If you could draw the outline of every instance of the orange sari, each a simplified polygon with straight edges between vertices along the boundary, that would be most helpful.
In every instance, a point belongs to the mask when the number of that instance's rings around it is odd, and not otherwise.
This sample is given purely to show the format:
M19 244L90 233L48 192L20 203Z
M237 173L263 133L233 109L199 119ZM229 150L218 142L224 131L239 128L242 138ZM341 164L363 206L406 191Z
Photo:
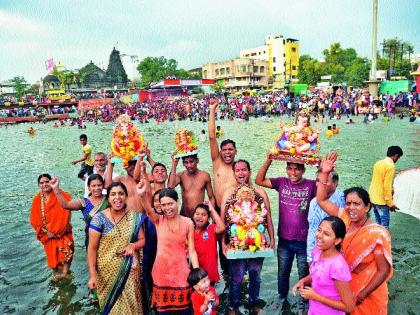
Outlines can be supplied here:
M377 224L371 223L351 233L346 235L342 245L342 249L344 257L347 262L352 273L352 279L350 285L355 297L368 285L377 271L377 266L374 257L374 251L381 251L386 259L390 266L390 271L385 281L375 290L360 304L355 306L355 310L350 314L355 315L370 315L387 314L388 296L388 291L387 282L393 276L391 245L391 236L387 229ZM350 219L347 213L344 209L340 209L339 216L344 222L347 229L350 224ZM353 272L359 264L363 264L367 266L358 273Z
M51 193L48 202L44 203L43 216L42 211L42 203L43 199L40 192L33 198L30 216L30 222L36 233L37 239L43 244L47 259L48 267L55 269L61 264L71 262L73 255L74 243L72 233L72 228L70 224L71 212L62 208L59 203L54 193ZM62 191L62 194L66 200L70 200L71 196L67 193ZM52 232L55 236L52 238L48 238L47 232Z

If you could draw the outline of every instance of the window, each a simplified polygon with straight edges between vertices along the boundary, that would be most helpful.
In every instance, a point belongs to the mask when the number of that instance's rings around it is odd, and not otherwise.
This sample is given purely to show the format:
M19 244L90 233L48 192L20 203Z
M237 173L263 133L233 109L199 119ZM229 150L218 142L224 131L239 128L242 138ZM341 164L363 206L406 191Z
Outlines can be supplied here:
M261 55L261 52L257 53L260 55Z
M287 54L283 53L283 57L286 57L286 55Z
M253 66L253 71L254 73L258 72L258 66Z
M264 73L265 69L264 66L260 66L260 73Z
M220 70L220 74L223 75L225 74L225 68L221 68Z
M203 76L206 80L207 76L207 70L204 70L203 75Z
M296 52L296 48L294 47L292 47L292 52Z
M276 67L273 67L273 72L276 72Z
M292 75L292 79L295 79L297 77L294 75Z
M246 73L247 69L247 66L245 65L241 65L241 71L239 72Z
M245 57L249 57L249 54L246 54Z
M230 67L227 67L226 70L226 74L230 74Z
M256 53L251 53L251 56L256 56Z
M292 70L296 70L296 66L292 66Z
M215 72L216 76L220 75L219 74L219 69L216 69Z
M276 57L273 57L273 63L277 62L276 61Z
M265 54L266 54L266 51L262 52Z

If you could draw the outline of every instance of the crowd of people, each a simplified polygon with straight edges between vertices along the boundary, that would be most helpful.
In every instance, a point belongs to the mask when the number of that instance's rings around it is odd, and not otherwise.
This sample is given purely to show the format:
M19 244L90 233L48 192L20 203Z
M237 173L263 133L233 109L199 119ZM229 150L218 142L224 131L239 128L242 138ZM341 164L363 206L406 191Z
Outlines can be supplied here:
M112 157L102 152L93 153L85 135L81 135L82 157L71 164L82 164L78 175L86 187L86 194L76 199L60 189L58 178L43 173L38 179L40 191L33 199L30 220L38 238L43 245L54 279L59 279L68 275L74 249L69 210L81 210L86 224L86 240L89 275L88 285L103 314L149 314L152 309L159 314L216 314L219 303L218 293L213 286L220 280L219 265L228 279L229 292L228 296L229 314L236 314L241 304L241 285L246 272L249 276L248 295L248 306L255 313L262 312L264 305L259 296L264 257L229 257L231 250L244 243L251 252L259 246L273 252L277 249L278 271L278 301L287 306L289 291L300 296L299 307L303 313L316 314L386 314L388 301L387 283L393 274L389 225L389 212L398 208L392 201L392 181L395 170L394 165L404 153L399 146L389 146L386 159L375 164L369 192L361 187L351 187L342 192L338 190L339 176L334 168L338 155L333 151L322 159L315 179L304 178L305 164L286 162L286 177L267 178L267 172L273 161L268 153L253 183L251 168L246 158L236 159L240 150L232 139L225 139L218 145L215 126L216 113L225 118L253 112L245 110L254 98L241 97L227 104L223 96L219 101L197 100L184 115L195 112L202 118L208 119L208 132L213 175L199 169L199 157L195 154L182 157L183 171L177 171L179 159L173 154L170 172L164 165L154 161L148 147L144 146L136 159L129 162L124 176L114 176ZM240 221L252 225L255 218L257 230L266 236L257 239L254 235L244 234L240 227ZM259 98L252 108L266 111L282 97L273 95L267 103ZM177 106L184 107L185 100L181 99L168 107L161 118L173 117ZM278 204L277 245L271 211L273 202ZM290 276L295 256L300 281L290 284ZM278 201L270 201L264 188L278 191ZM377 224L368 216L373 207ZM175 190L180 185L181 199ZM152 108L147 119L154 115ZM278 106L273 106L275 114Z
M382 112L394 117L397 107L404 107L413 111L413 115L417 113L420 103L420 95L415 92L400 93L393 95L384 94L375 100L368 92L355 90L348 93L341 89L337 89L334 93L321 90L316 90L306 95L292 95L287 91L267 93L262 95L246 95L234 96L223 94L216 96L220 104L221 119L247 119L251 116L291 115L295 112L303 110L312 112L316 115L333 119L340 119L344 116L363 114L368 115L377 115ZM154 97L149 100L133 100L128 103L122 103L121 98L127 95L121 94L111 95L114 100L112 104L103 104L98 107L79 107L78 114L81 119L91 121L101 121L105 122L114 121L120 114L127 114L134 120L144 123L154 120L158 122L189 119L194 120L206 121L208 114L208 109L212 98L207 96L200 98L193 96L165 97ZM12 107L1 109L0 116L5 117L39 116L49 114L75 112L75 108L69 107L53 107L46 109L39 107L20 108ZM79 95L77 99L99 98L100 94Z

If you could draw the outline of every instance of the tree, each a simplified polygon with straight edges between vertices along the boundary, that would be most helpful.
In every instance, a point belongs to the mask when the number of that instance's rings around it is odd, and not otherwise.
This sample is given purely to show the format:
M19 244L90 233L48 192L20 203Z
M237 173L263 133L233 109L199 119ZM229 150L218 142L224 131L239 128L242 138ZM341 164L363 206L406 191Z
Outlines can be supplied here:
M392 76L401 76L409 78L410 74L411 67L410 60L411 55L414 51L414 48L412 44L406 41L403 41L396 37L395 38L385 39L382 44L382 57L378 59L377 67L378 69L389 70L388 74Z
M316 85L321 80L321 76L325 74L325 72L323 64L317 60L312 58L308 55L302 55L299 60L299 69L298 78L300 82L305 83L312 85Z
M365 59L362 58L358 58L346 69L345 74L345 79L348 85L356 87L362 87L365 83L363 82L367 81L369 77L370 65L369 61L365 58Z
M226 90L226 88L223 81L221 80L217 80L219 81L215 81L217 82L211 86L213 87L211 87L214 92L222 92Z
M15 91L15 95L18 99L19 98L25 95L25 92L28 85L27 81L25 80L23 76L16 76L11 80L13 84L13 87Z

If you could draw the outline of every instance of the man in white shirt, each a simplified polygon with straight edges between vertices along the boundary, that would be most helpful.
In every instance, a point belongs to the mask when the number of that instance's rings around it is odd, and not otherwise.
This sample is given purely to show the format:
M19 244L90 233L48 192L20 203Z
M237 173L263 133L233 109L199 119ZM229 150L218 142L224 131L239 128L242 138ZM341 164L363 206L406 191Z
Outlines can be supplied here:
M94 156L94 169L93 174L98 174L102 176L105 180L105 176L107 169L108 159L105 153L101 152L97 152ZM87 197L89 196L89 191L87 183L89 176L88 178L87 176L84 182L85 191L84 196ZM104 194L106 194L106 189L104 189ZM113 178L115 177L113 173Z

